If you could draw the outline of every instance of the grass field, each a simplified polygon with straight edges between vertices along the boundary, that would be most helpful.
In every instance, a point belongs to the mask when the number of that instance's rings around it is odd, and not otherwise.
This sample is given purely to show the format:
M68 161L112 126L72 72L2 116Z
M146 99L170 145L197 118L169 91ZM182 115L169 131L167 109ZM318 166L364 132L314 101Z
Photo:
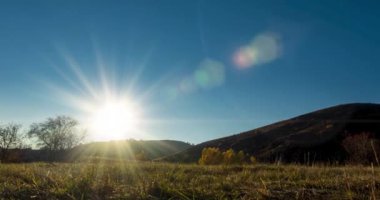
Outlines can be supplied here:
M7 199L326 199L375 199L379 197L380 179L380 168L354 166L338 167L327 167L317 166L311 167L292 165L218 166L205 166L178 164L148 163L133 163L111 162L104 163L59 163L53 164L42 163L20 164L0 164L0 199Z

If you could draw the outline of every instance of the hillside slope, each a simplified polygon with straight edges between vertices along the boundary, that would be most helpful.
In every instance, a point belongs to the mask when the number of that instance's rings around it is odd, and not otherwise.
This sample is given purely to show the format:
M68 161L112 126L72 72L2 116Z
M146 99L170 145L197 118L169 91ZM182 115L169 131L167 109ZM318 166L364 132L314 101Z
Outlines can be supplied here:
M217 147L223 150L230 148L237 150L241 150L255 156L262 161L271 161L280 160L286 162L306 162L306 160L319 161L343 161L346 155L341 145L341 141L348 135L364 132L369 132L374 134L378 139L380 131L380 104L371 104L357 103L355 104L348 104L331 107L306 114L249 131L234 135L201 143L175 155L166 157L164 161L187 162L196 162L200 155L203 148L208 147Z
M74 157L81 157L92 156L108 158L113 158L134 159L135 156L139 155L144 157L149 160L158 158L174 154L182 151L191 147L192 145L181 141L167 140L121 140L119 141L95 142L78 146L73 149L71 153Z
M193 146L187 143L181 141L167 140L121 140L117 141L94 142L77 146L72 149L52 152L48 150L44 149L37 150L33 149L10 149L11 157L8 162L24 162L47 161L70 161L91 159L95 158L106 159L113 159L132 160L137 159L146 160L150 160L171 155L182 151Z

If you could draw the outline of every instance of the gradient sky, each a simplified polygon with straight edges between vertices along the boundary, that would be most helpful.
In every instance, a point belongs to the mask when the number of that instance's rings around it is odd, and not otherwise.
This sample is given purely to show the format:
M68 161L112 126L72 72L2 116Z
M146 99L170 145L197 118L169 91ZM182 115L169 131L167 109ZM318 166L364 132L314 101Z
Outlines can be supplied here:
M30 123L61 114L70 115L82 120L87 116L62 93L83 98L90 96L83 77L97 91L102 89L100 74L105 76L115 94L125 94L140 105L145 122L141 129L150 136L144 139L174 139L196 143L237 133L328 106L352 102L379 102L380 96L380 38L380 4L375 1L256 1L252 0L242 1L176 1L137 0L133 1L34 1L2 0L0 6L0 123L17 122L27 127ZM104 72L99 71L99 66L103 66ZM241 60L236 61L242 51Z

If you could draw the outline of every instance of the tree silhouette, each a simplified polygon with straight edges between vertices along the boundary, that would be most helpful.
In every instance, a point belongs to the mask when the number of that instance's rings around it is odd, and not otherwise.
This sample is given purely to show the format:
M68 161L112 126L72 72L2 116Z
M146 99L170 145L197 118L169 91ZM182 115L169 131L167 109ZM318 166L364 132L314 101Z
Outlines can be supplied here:
M79 144L83 140L85 136L84 132L79 130L78 127L79 124L77 120L67 116L58 116L55 118L49 118L45 121L40 123L36 123L32 124L28 133L29 137L38 139L37 145L44 149L51 150L49 151L54 151L70 149L75 146Z
M378 164L377 152L379 152L379 140L372 137L372 134L365 132L359 134L355 134L348 136L342 141L342 145L348 155L348 161L352 163L359 163L368 164L372 162L373 163L376 161Z
M0 158L1 162L4 162L7 158L9 154L9 150L10 148L14 148L19 144L21 143L19 133L19 131L21 127L21 125L15 124L6 124L8 125L1 126L0 129L0 154L1 152Z

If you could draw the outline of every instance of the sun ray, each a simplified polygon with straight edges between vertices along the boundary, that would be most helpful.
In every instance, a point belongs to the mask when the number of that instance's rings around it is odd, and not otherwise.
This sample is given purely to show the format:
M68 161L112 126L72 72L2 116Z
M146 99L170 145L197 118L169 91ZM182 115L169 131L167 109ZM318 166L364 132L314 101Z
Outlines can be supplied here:
M90 82L83 71L82 71L81 67L74 58L67 53L63 53L62 55L66 62L69 67L76 77L80 83L85 89L85 91L92 95L94 98L98 98L98 96L96 92L95 91L94 87Z
M149 63L153 53L154 49L152 48L150 48L150 49L146 54L143 59L142 63L139 64L136 71L131 79L128 83L127 91L129 91L133 89L138 82L142 73L143 73L148 63Z
M143 95L146 100L145 94L150 94L151 90L141 91L140 95L136 95L131 92L133 87L131 85L136 84L143 69L149 60L151 52L148 53L140 67L137 74L134 74L132 80L126 85L119 83L117 78L109 75L112 70L112 65L107 64L103 58L99 48L94 47L97 72L99 82L93 79L89 79L87 75L82 68L83 64L78 63L74 58L67 53L62 55L66 62L67 66L75 77L67 75L63 69L56 67L56 71L62 76L64 80L68 82L72 85L74 90L69 90L50 83L47 86L57 95L57 99L61 99L63 103L73 108L80 113L82 124L87 129L92 140L117 140L131 138L136 138L143 139L143 137L151 137L143 131L142 123L143 115L140 105ZM156 88L162 82L160 81L149 88Z

